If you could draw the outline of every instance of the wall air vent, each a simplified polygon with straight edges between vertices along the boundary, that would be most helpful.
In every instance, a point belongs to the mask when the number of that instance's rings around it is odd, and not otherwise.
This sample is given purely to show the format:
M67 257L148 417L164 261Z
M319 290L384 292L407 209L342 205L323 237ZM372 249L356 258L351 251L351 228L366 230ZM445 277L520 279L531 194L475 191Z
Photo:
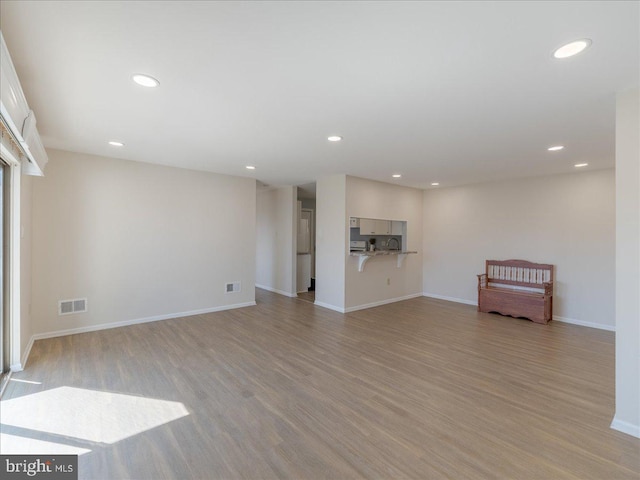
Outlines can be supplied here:
M82 313L87 311L87 298L80 298L82 299L63 300L59 301L58 310L58 315L67 315L77 313Z
M240 280L235 282L229 282L225 284L225 293L237 293L241 291L241 284Z

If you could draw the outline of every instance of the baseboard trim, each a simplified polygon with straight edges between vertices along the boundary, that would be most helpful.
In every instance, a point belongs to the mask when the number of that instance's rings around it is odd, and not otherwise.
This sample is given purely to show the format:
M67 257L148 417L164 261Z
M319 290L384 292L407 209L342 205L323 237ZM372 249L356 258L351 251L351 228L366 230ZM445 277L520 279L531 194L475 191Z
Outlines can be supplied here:
M255 301L215 307L204 309L167 314L141 318L105 324L100 324L42 333L33 335L31 338L27 353L30 353L31 346L35 340L51 338L82 333L86 333L103 330L139 324L172 319L222 311L253 306L257 305ZM27 364L25 360L22 364Z
M400 297L396 297L380 301L349 307L345 309L345 313L348 313L356 311L375 307L398 302L415 298L423 296L423 293L416 293L414 294L407 295Z
M18 372L23 371L23 363L17 363L16 364L12 364L9 368L11 372Z
M431 298L459 303L475 306L477 307L477 301L472 301L455 297L446 296L425 292L421 294L426 297Z
M635 437L640 439L640 425L636 425L614 418L610 427L613 429L621 432Z
M554 321L592 328L615 332L615 327L613 326L600 324L573 319L566 317L558 316L554 315L553 318ZM422 294L426 297L459 303L475 306L477 306L477 301L471 301L454 297L444 296L425 292Z
M14 372L10 370L10 371L0 377L0 399L1 399L7 387L13 373Z
M560 316L555 316L554 314L553 319L555 321L571 324L603 330L615 332L615 326L606 325L583 321L569 318Z
M296 298L297 297L297 293L295 294L277 289L273 288L263 285L256 284L255 287L258 288L275 293L292 298Z
M341 313L346 313L344 308L339 307L329 304L315 300L314 305L332 310Z
M32 348L35 340L34 336L32 335L29 340L21 359L20 369L14 371L22 371L25 367L26 369L26 364Z

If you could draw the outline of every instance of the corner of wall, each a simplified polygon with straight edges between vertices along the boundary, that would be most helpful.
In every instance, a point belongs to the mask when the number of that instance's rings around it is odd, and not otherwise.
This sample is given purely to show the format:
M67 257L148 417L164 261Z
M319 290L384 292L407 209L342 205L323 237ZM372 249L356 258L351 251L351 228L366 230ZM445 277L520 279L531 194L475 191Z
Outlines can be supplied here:
M32 217L33 177L26 175L21 175L20 206L21 239L20 244L20 354L21 364L11 365L12 371L19 371L23 368L33 342L32 338L33 332L32 317L31 315L32 305Z
M640 161L640 90L636 89L621 93L617 96L616 109L616 246L615 307L616 337L616 397L615 416L611 427L640 438L640 348L640 303L637 298L640 284Z

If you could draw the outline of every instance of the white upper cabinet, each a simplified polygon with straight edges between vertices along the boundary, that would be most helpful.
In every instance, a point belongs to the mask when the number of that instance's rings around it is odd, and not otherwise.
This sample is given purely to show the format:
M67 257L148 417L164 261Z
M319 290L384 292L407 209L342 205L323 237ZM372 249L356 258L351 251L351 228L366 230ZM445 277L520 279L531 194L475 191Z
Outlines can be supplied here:
M360 218L360 235L391 235L391 221L387 220Z

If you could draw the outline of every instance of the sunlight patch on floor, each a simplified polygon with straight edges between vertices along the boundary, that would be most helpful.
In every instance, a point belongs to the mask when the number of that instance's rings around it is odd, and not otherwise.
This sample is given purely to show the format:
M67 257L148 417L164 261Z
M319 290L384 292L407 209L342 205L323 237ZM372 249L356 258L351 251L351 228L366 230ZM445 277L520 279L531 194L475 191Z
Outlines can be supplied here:
M71 454L74 455L81 455L92 450L59 443L45 441L19 436L0 433L0 450L3 455L17 454L24 455L46 455L50 454L61 455Z
M4 401L0 405L0 424L81 439L94 442L111 444L190 414L182 403L124 394L90 390L72 387L61 387Z
M41 385L43 383L41 382L32 381L21 379L11 378L10 381L13 382L24 383L37 385Z

